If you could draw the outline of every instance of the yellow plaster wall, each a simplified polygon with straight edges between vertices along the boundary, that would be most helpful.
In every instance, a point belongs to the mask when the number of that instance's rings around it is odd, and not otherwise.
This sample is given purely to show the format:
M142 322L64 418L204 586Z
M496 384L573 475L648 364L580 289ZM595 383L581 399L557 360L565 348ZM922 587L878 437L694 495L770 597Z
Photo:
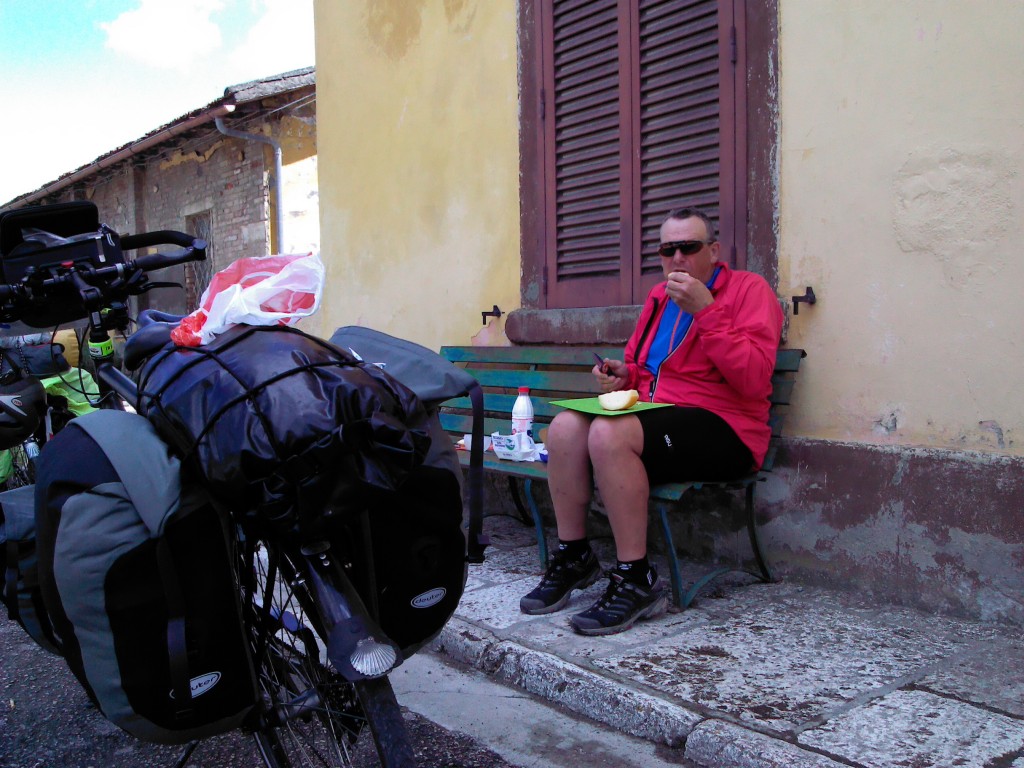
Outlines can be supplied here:
M790 320L790 344L810 350L791 423L794 434L867 442L985 450L1024 455L1024 398L1021 394L1024 317L1024 97L1023 3L1018 0L902 0L780 0L780 294L794 295L813 285L820 301Z
M519 305L518 99L517 86L516 4L507 0L317 0L315 4L322 254L327 270L327 289L320 313L308 323L311 331L328 334L341 325L362 324L404 337L434 349L445 343L467 343L482 330L480 312L497 303L504 313ZM492 321L491 337L500 337L501 321Z

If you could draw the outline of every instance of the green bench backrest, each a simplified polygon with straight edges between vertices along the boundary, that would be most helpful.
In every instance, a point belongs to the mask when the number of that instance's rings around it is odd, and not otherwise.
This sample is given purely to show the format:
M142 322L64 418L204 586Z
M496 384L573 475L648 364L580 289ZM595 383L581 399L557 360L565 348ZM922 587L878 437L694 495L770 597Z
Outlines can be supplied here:
M551 405L549 401L590 396L601 393L591 372L595 363L594 353L603 358L622 359L622 348L605 346L583 347L539 346L490 347L444 346L439 353L450 361L463 367L479 381L484 392L485 435L497 432L508 434L511 428L511 411L519 386L530 387L535 413L535 434L562 409ZM772 405L769 422L774 436L781 435L783 415L778 406L789 405L795 377L804 354L803 350L779 348L773 378ZM472 417L469 398L458 398L446 402L441 411L441 421L443 428L455 437L471 432Z

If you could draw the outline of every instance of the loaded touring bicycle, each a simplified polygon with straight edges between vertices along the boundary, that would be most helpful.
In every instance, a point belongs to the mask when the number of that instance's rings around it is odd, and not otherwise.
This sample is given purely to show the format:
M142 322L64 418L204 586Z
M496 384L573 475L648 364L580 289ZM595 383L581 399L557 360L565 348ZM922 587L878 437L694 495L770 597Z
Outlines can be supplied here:
M253 734L267 766L351 766L356 739L372 738L382 766L413 766L413 753L387 674L437 634L455 609L465 584L467 560L482 560L483 539L479 534L479 474L470 473L470 547L463 529L461 473L450 443L437 423L436 402L468 392L476 383L432 352L366 329L340 329L333 344L285 326L237 326L203 346L183 347L170 340L180 318L146 310L123 348L123 372L114 362L111 337L130 328L129 299L155 286L148 275L156 270L205 257L205 242L173 230L121 236L100 224L95 206L83 201L0 213L0 322L39 330L75 323L86 327L98 392L95 412L73 419L44 444L34 466L36 484L0 494L0 552L5 574L2 594L8 610L42 646L62 656L102 714L132 735L149 741L186 745L178 765L184 765L199 740L237 727ZM36 431L45 400L15 359L7 355L0 373L0 449L17 445ZM416 369L422 379L407 386L390 373ZM129 251L174 247L128 258ZM389 354L394 366L373 365Z

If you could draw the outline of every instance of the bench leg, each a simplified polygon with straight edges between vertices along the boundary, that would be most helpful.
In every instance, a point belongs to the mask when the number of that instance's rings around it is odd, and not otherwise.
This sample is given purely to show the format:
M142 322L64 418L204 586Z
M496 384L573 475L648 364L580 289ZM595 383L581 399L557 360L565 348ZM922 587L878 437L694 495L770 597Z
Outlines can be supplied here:
M526 478L524 482L524 495L534 525L538 546L539 557L542 568L546 568L548 564L548 554L542 518L532 492L532 479ZM521 499L516 486L516 478L508 475L509 488L521 516L526 521Z
M713 580L725 574L736 571L743 572L769 583L775 581L761 550L756 527L756 520L754 512L754 490L756 481L751 481L746 484L745 493L745 510L747 527L754 558L759 572L752 570L724 567L712 570L693 583L684 594L678 561L678 557L674 544L668 519L668 505L659 505L659 509L665 544L671 572L673 596L678 610L684 610L689 607L700 591Z
M678 561L678 556L675 548L667 513L667 505L659 504L658 509L660 515L667 558L669 563L671 578L671 584L675 605L681 610L688 606L682 603L683 595L682 579Z
M532 514L524 503L520 494L516 478L510 475L507 480L510 493L520 520L526 526L532 526L536 524Z
M754 556L763 581L769 583L775 581L762 553L757 532L754 510L754 491L756 482L752 482L747 485L746 492L746 509L747 523L750 541Z

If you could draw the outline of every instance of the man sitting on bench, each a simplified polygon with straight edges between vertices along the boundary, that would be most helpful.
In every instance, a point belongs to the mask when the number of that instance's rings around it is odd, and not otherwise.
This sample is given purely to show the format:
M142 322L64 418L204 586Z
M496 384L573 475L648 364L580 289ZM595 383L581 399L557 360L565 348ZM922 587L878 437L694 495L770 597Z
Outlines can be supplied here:
M532 615L556 612L567 604L573 590L585 588L599 579L600 565L587 540L586 523L594 483L599 487L615 540L617 563L609 572L608 590L592 607L570 618L574 630L587 636L623 632L638 620L662 615L668 606L668 590L648 561L646 536L649 488L652 483L735 479L759 467L769 444L768 412L772 376L783 318L775 292L761 275L732 269L719 261L720 249L711 220L699 210L686 208L671 211L661 226L659 252L666 281L652 288L625 349L625 361L607 359L593 370L602 391L637 389L641 399L675 406L612 417L592 416L566 409L553 420L547 434L548 480L557 522L559 545L539 586L521 599L521 611Z

